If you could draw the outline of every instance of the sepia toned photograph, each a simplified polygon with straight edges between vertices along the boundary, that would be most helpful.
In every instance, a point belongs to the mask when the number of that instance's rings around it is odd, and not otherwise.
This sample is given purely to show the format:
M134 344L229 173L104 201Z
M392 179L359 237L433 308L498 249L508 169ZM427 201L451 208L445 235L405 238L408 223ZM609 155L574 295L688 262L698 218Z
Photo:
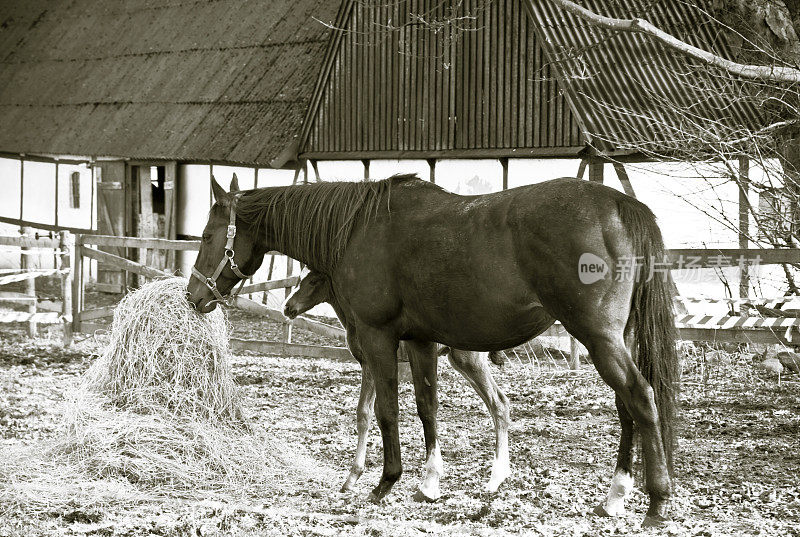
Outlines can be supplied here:
M591 537L630 535L800 537L800 0L0 0L0 537L482 536Z

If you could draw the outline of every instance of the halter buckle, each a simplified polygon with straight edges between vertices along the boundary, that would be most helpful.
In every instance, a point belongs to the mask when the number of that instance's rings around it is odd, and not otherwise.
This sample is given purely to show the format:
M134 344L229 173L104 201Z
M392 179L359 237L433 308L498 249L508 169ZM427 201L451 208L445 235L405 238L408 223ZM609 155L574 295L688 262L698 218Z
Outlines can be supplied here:
M234 224L229 224L227 228L227 239L231 239L235 238L236 234L236 225Z

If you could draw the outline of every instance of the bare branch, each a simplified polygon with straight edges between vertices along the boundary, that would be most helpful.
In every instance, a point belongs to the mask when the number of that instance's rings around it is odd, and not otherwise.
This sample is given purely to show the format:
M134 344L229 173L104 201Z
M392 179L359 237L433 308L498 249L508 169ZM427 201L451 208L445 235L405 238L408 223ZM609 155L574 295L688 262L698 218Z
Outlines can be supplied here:
M733 62L722 57L689 44L665 32L644 19L639 18L621 19L603 16L587 9L569 0L550 0L570 13L599 27L614 31L620 31L646 34L656 39L665 45L671 48L705 63L724 70L734 75L748 79L787 83L800 83L800 70L789 67L773 65L764 66L760 65L750 65ZM533 0L525 0L532 4Z

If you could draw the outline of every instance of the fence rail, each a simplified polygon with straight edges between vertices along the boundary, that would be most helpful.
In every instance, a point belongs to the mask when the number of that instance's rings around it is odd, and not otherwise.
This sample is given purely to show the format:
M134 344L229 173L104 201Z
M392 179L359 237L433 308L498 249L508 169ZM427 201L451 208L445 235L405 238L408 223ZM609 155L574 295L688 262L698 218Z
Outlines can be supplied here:
M118 247L171 250L194 251L199 250L200 245L200 241L178 240L155 238L122 237L105 235L89 235L81 237L81 244L86 245L92 245Z
M67 231L61 231L59 238L26 236L16 237L0 237L0 245L31 249L54 249L62 265L58 269L38 271L42 274L61 274L64 290L63 311L59 312L13 312L0 314L0 322L63 323L65 332L65 341L69 341L72 329L94 331L102 326L91 322L113 315L114 306L83 310L83 281L80 275L83 257L148 278L160 278L174 275L95 248L99 246L138 249L198 251L200 240L178 240L100 235L95 232L73 236ZM779 343L789 345L800 345L800 323L797 319L695 315L678 317L677 324L681 339L717 342L752 343ZM686 262L697 268L719 267L722 259L735 267L741 260L763 264L800 264L800 249L707 249L670 249L667 253L671 268L686 268ZM295 344L288 341L254 341L234 339L230 341L233 349L257 351L271 354L284 353L312 357L323 356L341 360L351 355L345 347L321 347ZM800 302L800 297L785 296L770 299L764 298L712 299L704 298L676 297L677 301L687 304L710 303L765 305L773 308L792 302ZM345 341L345 330L304 317L300 317L291 322L292 326L341 341ZM233 306L279 322L289 324L280 311L240 296ZM293 287L299 283L298 275L245 285L241 293L248 294ZM35 308L35 297L12 297L6 292L0 299L30 301ZM4 276L23 279L39 277L34 270L27 273ZM564 328L557 325L542 335L565 335ZM45 229L49 227L31 222L24 222L34 228ZM0 222L14 220L0 218Z
M729 265L735 267L741 262L764 265L771 264L800 264L800 249L790 248L783 249L671 249L667 251L668 258L675 265L684 264L691 261L693 266L700 268L721 267L720 263L724 261ZM682 268L677 265L672 268Z
M67 229L59 232L59 238L43 237L25 235L19 236L0 236L0 245L19 247L23 249L34 249L55 250L56 269L26 269L25 264L19 273L0 277L0 285L26 281L26 297L22 297L16 294L5 294L0 297L16 301L27 298L27 312L0 312L0 323L10 323L27 322L29 336L35 336L38 324L62 324L64 345L71 343L72 333L72 296L71 292L73 271L73 259L75 255L74 237ZM40 277L58 274L61 280L62 302L62 312L38 312L35 280Z

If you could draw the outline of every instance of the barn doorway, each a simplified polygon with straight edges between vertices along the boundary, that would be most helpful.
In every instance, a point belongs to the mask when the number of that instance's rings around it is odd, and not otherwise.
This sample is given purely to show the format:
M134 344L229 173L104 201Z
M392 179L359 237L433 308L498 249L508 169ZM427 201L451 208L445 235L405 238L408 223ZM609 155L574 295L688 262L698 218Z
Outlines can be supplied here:
M98 231L103 235L175 239L175 203L174 186L177 166L175 162L119 161L97 162L95 169L98 191ZM175 267L175 251L109 247L102 249L119 256L162 270L172 271ZM97 289L112 292L123 292L126 287L139 285L139 281L123 271L103 267L98 274Z
M126 206L130 209L127 224L127 235L144 238L175 239L175 199L174 192L176 163L135 162L127 165L128 199ZM173 271L175 262L174 251L149 249L129 249L128 258L156 269ZM138 281L133 284L138 285Z

